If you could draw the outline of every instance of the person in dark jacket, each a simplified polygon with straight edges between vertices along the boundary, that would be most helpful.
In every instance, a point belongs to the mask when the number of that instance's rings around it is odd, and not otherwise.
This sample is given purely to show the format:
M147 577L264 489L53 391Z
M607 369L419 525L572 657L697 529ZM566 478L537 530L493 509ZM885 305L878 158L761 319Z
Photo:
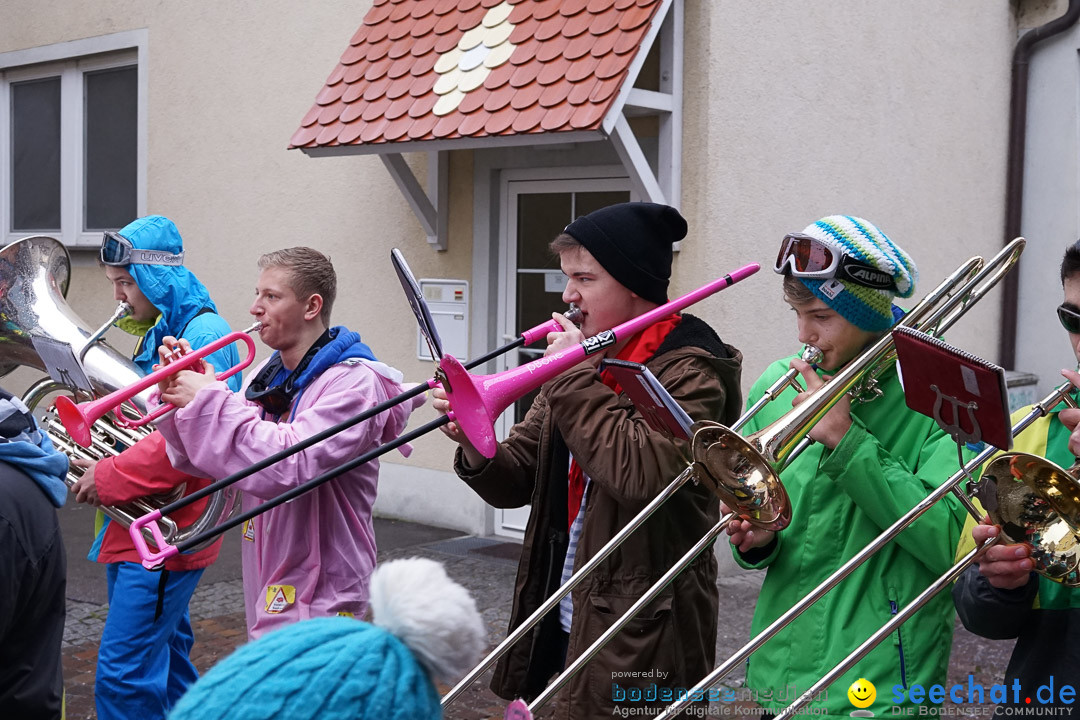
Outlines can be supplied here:
M1003 715L1002 707L1019 708L1025 712L1074 707L1080 670L1080 588L1068 587L1035 574L1030 545L1000 543L987 549L958 579L952 592L958 616L969 631L991 639L1018 639L1006 669L1004 702L998 705L997 715ZM1013 450L1038 454L1068 469L1080 454L1080 410L1066 408L1064 402L1047 415L1037 420L1015 439ZM1076 358L1080 362L1080 241L1066 249L1060 273L1065 299L1057 311ZM970 530L977 545L1001 532L988 517ZM1076 387L1080 387L1080 374L1063 369L1062 373ZM1019 410L1013 420L1030 412L1031 407ZM1062 695L1065 685L1072 688L1073 693ZM1019 692L1012 692L1018 682ZM1053 686L1049 692L1040 688Z
M54 450L49 438L39 430L25 404L0 389L0 717L29 720L61 718L63 693L61 646L65 621L66 557L56 512L66 499L67 489L63 479L69 466L66 456Z
M513 427L491 461L481 456L452 422L443 431L459 444L454 471L487 502L502 509L531 505L515 590L510 628L516 627L680 473L687 466L688 442L671 440L650 428L612 378L596 370L601 355L645 364L692 419L732 422L739 414L741 353L723 342L708 324L688 314L673 314L547 382L522 421ZM503 698L535 698L555 674L588 647L719 520L719 500L707 490L690 482L677 492L571 593L570 597L509 651L497 666L491 687ZM590 662L560 694L560 717L587 718L610 716L623 708L638 713L663 706L665 693L689 688L713 667L718 615L715 556L705 551ZM573 221L551 245L568 280L562 300L577 304L584 314L580 330L556 313L564 331L549 335L548 356L666 303L674 243L686 236L687 224L674 208L650 203L627 203L601 209ZM443 413L451 408L438 389L434 406Z

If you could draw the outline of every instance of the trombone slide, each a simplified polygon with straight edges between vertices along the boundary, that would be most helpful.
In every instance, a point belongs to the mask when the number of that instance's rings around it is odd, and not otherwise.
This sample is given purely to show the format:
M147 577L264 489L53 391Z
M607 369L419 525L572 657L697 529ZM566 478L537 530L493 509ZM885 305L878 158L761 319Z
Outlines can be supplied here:
M490 415L494 402L480 394L480 388L457 359L446 354L440 367L450 366L458 389L470 389L472 393L459 400L453 412L325 473L254 509L176 546L166 543L156 525L156 520L209 494L225 487L309 446L358 423L372 414L423 392L431 386L432 381L419 384L407 392L336 426L327 429L250 467L210 484L205 488L140 519L131 525L130 534L145 568L157 567L167 558L238 524L422 435L464 415L472 420L470 427L478 427L493 438L493 418L518 397L576 364L592 352L608 347L627 334L632 334L672 313L677 312L757 272L761 266L753 262L676 300L645 313L613 329L587 339L578 346L503 373L480 378L488 386L498 385L502 377L517 378L527 374L531 379L514 384L516 396L506 390L506 383L499 391L496 402L504 403L494 415ZM159 549L158 553L151 552L141 532L147 527ZM449 397L452 391L445 374L442 381ZM490 416L484 429L481 417Z

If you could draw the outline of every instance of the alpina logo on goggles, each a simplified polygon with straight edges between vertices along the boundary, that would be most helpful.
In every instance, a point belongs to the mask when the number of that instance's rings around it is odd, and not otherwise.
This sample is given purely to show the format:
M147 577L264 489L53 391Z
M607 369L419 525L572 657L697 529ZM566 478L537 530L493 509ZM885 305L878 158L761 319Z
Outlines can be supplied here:
M1080 334L1080 314L1075 307L1065 304L1063 304L1056 309L1058 318L1063 328L1068 332L1072 334Z
M100 249L100 259L103 264L114 266L126 266L132 264L148 264L178 266L183 266L184 251L175 254L157 250L135 248L129 240L116 232L105 231Z
M774 272L810 279L827 279L836 278L853 282L862 286L880 290L898 291L895 279L892 275L852 258L845 253L838 252L815 238L804 234L788 234L784 238L774 266Z

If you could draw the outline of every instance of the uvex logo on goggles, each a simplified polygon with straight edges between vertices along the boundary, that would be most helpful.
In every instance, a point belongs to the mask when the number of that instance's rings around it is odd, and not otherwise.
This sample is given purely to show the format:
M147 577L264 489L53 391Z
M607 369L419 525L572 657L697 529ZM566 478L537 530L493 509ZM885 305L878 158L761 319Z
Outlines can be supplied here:
M102 263L111 266L126 266L132 264L151 264L175 266L183 266L184 251L174 254L165 251L135 248L130 240L116 232L105 231L100 249L100 258Z

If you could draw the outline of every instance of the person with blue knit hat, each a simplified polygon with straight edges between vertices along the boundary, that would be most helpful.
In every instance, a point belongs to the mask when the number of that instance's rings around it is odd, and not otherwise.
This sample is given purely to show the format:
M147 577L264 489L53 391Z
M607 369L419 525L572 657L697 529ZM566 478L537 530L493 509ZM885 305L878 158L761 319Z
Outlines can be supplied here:
M68 490L64 482L68 467L67 457L54 449L48 436L39 429L28 408L18 399L0 388L0 717L28 720L53 720L61 717L63 698L62 658L61 649L66 611L66 557L56 510L64 504Z
M167 442L169 458L179 470L220 479L355 416L358 411L403 393L401 372L379 362L357 332L329 323L336 292L336 274L329 258L312 248L294 247L262 255L251 315L261 323L259 338L275 352L249 375L241 394L214 378L212 366L180 371L161 384L161 400L179 409L157 425ZM380 463L372 460L242 524L242 565L248 633L251 639L298 620L339 615L362 616L367 609L370 577L376 557L372 515ZM236 482L246 512L399 436L413 408L424 403L418 396ZM176 339L166 335L158 354L166 363Z
M486 641L482 619L469 592L448 577L442 565L426 558L409 558L381 564L371 578L372 622L344 617L313 618L280 628L240 648L212 668L177 705L169 720L438 720L443 717L435 680L454 681L467 672L479 658Z
M206 567L216 561L221 543L217 542L202 550L170 559L160 573L144 569L127 530L98 512L98 531L89 559L105 564L110 607L100 643L95 681L95 699L99 720L133 717L161 718L198 675L189 655L194 639L188 612L189 601ZM229 324L219 315L207 289L186 265L182 237L172 220L156 214L135 220L118 231L105 232L98 256L118 302L126 302L132 310L115 325L140 339L133 354L134 363L147 373L153 369L161 339L168 335L184 337L191 347L200 348L230 333ZM77 501L97 505L120 505L148 495L166 494L182 486L186 495L210 484L208 479L175 470L168 461L163 436L155 431L116 456L99 461L72 459L73 464L85 470L72 489ZM209 355L207 361L226 369L240 360L234 343ZM181 527L195 521L205 508L206 500L190 505L174 518ZM228 381L239 389L239 374Z
M749 523L736 519L727 528L736 563L747 569L767 569L754 614L751 635L757 635L908 510L918 504L957 468L957 447L932 419L909 409L894 365L877 376L877 393L839 400L808 434L815 441L779 474L792 503L792 524L778 533L753 528ZM893 300L913 296L918 276L914 259L874 224L859 217L834 214L783 238L773 269L783 277L784 300L795 313L799 343L820 349L820 359L812 366L796 355L774 362L753 385L746 400L749 408L790 368L798 368L807 391L800 393L789 387L747 422L742 432L748 435L779 419L882 336L904 313ZM798 693L810 687L951 565L967 513L951 495L928 510L923 517L757 651L747 663L746 682L770 717L789 704L794 695L776 692L794 686ZM948 597L935 597L888 643L881 643L812 703L815 712L847 716L854 709L844 691L861 677L877 685L877 698L867 710L878 716L892 713L893 695L888 689L918 683L926 687L945 682L953 628L953 609Z

